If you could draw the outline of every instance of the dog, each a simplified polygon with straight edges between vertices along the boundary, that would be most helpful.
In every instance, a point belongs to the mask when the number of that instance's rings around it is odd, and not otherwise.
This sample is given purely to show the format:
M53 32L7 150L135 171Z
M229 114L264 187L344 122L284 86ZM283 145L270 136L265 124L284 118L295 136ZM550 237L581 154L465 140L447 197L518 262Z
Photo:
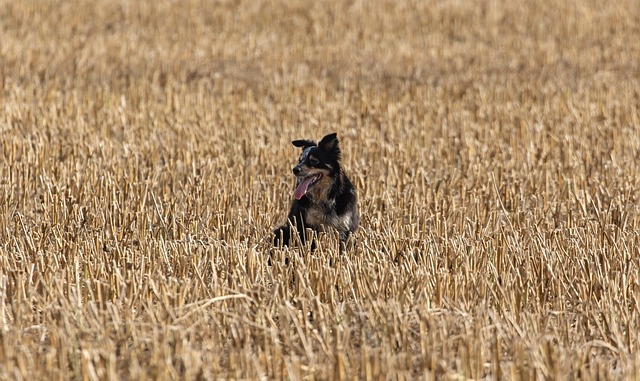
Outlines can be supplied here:
M274 230L274 246L289 246L297 235L304 246L307 242L306 229L311 229L316 232L326 232L333 230L338 232L340 241L346 244L359 225L359 218L355 188L343 169L341 163L341 153L336 132L323 137L318 144L310 140L296 140L292 141L293 146L303 149L298 163L292 170L296 178L296 187L293 193L293 199L287 219L287 223ZM312 240L312 250L315 249L315 240Z

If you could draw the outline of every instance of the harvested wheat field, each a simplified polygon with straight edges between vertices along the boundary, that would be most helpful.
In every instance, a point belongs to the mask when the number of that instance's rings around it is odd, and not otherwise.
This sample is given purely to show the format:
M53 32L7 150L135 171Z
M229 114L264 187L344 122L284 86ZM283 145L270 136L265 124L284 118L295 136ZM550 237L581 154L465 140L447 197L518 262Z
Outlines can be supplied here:
M640 373L640 9L639 1L349 1L70 1L0 1L0 380L210 380L235 379L316 380L457 380L636 379ZM300 152L289 143L299 138L318 138L337 131L345 167L358 192L361 223L355 247L341 252L335 235L321 235L318 248L272 248L272 229L285 221L294 186L293 168Z

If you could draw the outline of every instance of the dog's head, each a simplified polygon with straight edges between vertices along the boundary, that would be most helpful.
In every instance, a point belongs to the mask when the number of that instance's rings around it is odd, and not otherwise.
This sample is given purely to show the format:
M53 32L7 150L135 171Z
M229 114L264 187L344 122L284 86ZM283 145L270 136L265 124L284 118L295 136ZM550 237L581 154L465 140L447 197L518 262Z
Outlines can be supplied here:
M297 179L298 184L294 193L294 197L299 200L308 192L314 188L327 187L333 177L340 173L340 151L338 139L335 132L324 137L318 144L309 140L296 140L292 142L293 145L302 149L299 163L293 168L293 172Z

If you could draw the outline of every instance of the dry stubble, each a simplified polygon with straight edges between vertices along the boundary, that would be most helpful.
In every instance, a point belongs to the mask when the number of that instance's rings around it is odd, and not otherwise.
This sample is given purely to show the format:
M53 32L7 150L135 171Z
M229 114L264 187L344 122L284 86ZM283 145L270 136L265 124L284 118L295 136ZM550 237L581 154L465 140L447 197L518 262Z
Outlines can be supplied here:
M0 378L22 379L460 379L633 378L639 371L640 271L637 158L640 153L640 9L636 1L514 2L411 1L294 2L188 1L38 1L0 2L1 147L0 182ZM329 237L314 255L302 250L275 250L273 266L266 266L270 229L283 221L293 186L289 173L298 153L288 141L338 131L348 171L358 189L362 221L357 250L341 256Z

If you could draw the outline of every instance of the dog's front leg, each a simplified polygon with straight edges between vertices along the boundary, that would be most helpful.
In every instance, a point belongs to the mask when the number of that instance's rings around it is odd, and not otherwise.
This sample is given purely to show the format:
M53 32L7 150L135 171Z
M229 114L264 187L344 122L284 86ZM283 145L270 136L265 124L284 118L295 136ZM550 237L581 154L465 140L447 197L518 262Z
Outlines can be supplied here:
M275 247L282 246L288 246L291 238L291 226L287 225L284 225L277 228L273 231L274 235L274 240L273 242Z

